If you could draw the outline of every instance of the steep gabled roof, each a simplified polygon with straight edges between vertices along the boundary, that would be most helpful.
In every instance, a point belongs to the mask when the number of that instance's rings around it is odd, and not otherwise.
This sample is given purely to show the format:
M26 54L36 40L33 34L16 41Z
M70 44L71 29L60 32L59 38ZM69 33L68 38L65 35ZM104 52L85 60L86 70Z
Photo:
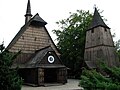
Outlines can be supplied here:
M19 31L12 40L6 48L6 50L9 50L16 42L24 32L28 26L29 24L30 23L25 23L27 24L23 25Z
M99 13L97 9L95 8L94 14L92 20L92 21L88 29L89 30L96 27L100 26L110 29L104 22Z
M35 52L30 59L31 60L27 63L27 67L31 66L29 67L35 67L37 63L41 61L43 57L47 54L47 52L51 51L55 51L49 46L46 47L41 49L40 49ZM38 58L39 58L39 59L38 60Z
M19 31L12 40L6 48L6 50L9 50L16 42L24 32L28 26L29 24L30 23L25 23L27 24L23 25Z
M56 56L57 56L57 55L54 50L53 50L51 46L48 46L46 47L36 51L30 58L30 61L25 64L25 67L28 68L42 67L46 68L49 67L53 68L60 67L58 68L63 67L65 67L62 63L62 62L58 56L58 58L61 63L61 64L56 64L58 65L54 64L46 64L48 65L44 64L46 65L42 64L39 64L47 54L49 52L54 52Z
M26 24L22 26L20 30L12 40L7 47L6 50L9 50L16 42L24 32L27 28L27 26L28 28L31 23L36 23L34 22L38 23L40 23L36 25L42 25L45 29L45 30L50 38L57 51L60 53L59 49L58 49L52 39L45 26L47 23L48 22L46 22L40 17L38 13L34 16L34 17L29 20Z
M19 68L35 68L39 67L44 68L61 68L66 67L62 62L55 52L51 46L46 46L48 47L45 47L41 49L35 51L35 53L31 54L30 53L30 57L26 59L30 60L29 61L25 63L17 64L19 63L14 63L11 68L15 68L19 66ZM50 52L53 52L56 57L57 57L60 62L60 64L40 64L42 60L45 60L43 59L47 54L48 53Z
M21 27L20 31L16 35L13 39L9 44L6 49L8 50L9 49L15 44L15 42L20 38L21 35L22 35L27 28L32 22L37 21L41 22L42 21L43 22L45 20L39 18L39 16L38 16L39 14L37 14L26 23L25 23L26 24ZM47 32L48 34L50 33ZM47 31L46 28L45 29ZM35 18L38 17L38 18ZM37 19L39 19L37 20ZM44 23L45 23L45 22ZM42 24L43 25L43 24ZM45 25L45 24L44 24ZM50 36L50 35L49 35ZM51 40L52 40L52 39Z

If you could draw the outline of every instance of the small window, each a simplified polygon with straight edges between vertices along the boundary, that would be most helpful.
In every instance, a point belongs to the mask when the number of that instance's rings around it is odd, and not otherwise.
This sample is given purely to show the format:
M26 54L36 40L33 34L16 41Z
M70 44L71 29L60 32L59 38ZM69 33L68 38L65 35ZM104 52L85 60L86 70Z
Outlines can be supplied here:
M51 52L48 53L51 54Z
M93 30L92 28L91 33L94 33L94 29Z
M100 39L100 37L97 38Z
M23 41L24 40L24 36L22 36Z
M35 41L38 39L35 37L34 40Z
M105 28L104 29L107 33L107 29Z
M48 43L50 43L50 39L48 39Z

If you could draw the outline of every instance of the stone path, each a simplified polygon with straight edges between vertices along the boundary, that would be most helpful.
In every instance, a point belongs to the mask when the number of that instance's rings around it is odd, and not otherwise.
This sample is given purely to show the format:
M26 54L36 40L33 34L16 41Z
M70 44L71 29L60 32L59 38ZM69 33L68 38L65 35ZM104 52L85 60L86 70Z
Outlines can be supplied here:
M23 85L22 90L84 90L82 88L78 86L79 82L79 80L72 79L68 79L68 83L67 83L64 85L48 85L44 87L38 87L24 86Z

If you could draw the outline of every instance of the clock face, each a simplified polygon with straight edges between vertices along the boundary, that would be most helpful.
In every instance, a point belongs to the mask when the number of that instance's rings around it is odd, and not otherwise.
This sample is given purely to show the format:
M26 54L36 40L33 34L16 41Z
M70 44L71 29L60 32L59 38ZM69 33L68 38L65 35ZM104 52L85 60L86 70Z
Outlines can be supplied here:
M54 58L51 54L49 57L48 55L48 61L49 63L53 63L55 59Z

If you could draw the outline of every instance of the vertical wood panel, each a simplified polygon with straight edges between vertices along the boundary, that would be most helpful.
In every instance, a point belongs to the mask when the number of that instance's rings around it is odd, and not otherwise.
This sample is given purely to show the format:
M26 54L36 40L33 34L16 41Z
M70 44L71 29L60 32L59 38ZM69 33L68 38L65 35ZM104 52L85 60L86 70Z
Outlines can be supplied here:
M108 29L104 29L106 28L100 26L96 28L94 28L94 32L92 32L92 30L87 31L86 34L86 39L85 48L84 59L87 61L91 61L97 63L97 60L104 60L106 64L110 65L108 66L113 66L117 65L116 62L118 62L119 64L118 58L116 54L114 45L110 30Z
M38 68L38 85L41 85L39 86L44 85L44 69Z
M17 42L11 47L10 51L15 52L20 51L18 50L22 50L23 53L30 52L28 53L33 53L33 51L35 51L49 45L51 45L57 54L59 54L50 38L44 27L34 27L30 26L32 27L28 27L24 33L22 34L18 40L19 41L15 41Z

